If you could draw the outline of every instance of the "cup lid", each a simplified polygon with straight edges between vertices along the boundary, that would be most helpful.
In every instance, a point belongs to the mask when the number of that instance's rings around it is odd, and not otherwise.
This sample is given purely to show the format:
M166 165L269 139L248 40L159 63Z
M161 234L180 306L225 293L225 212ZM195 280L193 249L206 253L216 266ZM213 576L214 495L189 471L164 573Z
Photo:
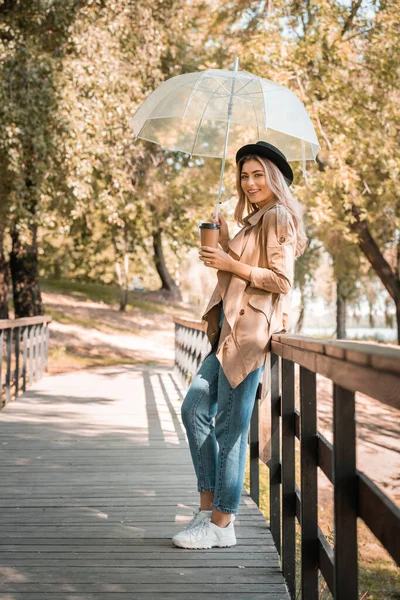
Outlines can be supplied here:
M220 227L218 224L214 223L206 222L204 222L199 225L199 228L204 229L220 229Z

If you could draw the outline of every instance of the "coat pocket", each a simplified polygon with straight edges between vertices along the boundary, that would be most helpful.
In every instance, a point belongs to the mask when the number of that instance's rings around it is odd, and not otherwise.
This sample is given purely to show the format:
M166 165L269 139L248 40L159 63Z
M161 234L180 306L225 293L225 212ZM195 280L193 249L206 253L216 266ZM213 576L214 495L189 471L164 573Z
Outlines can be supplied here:
M270 323L271 319L274 307L274 301L276 298L276 294L266 293L261 294L255 294L251 295L248 301L249 305L263 313Z

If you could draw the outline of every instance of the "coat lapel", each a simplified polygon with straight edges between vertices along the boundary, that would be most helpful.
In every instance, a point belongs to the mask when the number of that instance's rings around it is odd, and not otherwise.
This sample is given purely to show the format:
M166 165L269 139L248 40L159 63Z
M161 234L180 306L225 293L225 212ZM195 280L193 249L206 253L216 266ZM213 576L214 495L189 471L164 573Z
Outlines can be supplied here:
M249 236L245 237L245 232L249 230L249 225L242 228L234 238L228 242L228 246L231 251L236 255L237 259L239 259L243 252Z

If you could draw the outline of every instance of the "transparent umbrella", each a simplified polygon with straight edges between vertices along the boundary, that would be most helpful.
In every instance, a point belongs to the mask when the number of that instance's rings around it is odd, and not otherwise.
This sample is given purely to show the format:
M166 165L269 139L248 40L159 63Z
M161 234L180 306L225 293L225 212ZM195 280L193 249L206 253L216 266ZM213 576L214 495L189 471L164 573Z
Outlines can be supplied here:
M164 82L154 90L138 109L129 123L133 127L136 137L156 143L167 150L184 152L191 155L222 158L220 181L216 213L218 214L221 197L225 159L234 156L239 147L262 139L276 146L284 153L288 162L303 160L303 171L307 160L314 160L320 146L311 120L303 104L293 92L279 84L238 69L239 60L235 58L233 71L213 69L176 76Z

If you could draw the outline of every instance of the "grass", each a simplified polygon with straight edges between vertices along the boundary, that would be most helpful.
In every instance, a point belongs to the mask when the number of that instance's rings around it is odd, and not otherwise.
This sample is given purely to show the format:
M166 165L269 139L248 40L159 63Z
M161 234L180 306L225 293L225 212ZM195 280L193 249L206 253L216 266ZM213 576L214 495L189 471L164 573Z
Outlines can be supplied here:
M82 301L103 303L107 305L119 305L120 297L120 291L118 286L112 284L108 285L99 283L86 283L67 280L61 280L43 279L40 283L42 291L64 294ZM159 303L146 298L146 292L141 293L137 292L129 292L127 310L134 308L152 313L160 313L169 312L170 308L170 304L164 306ZM142 293L142 297L138 296Z
M364 523L359 518L358 527L359 569L359 600L400 600L400 580L398 567L376 539ZM269 512L269 469L263 462L259 460L260 486L260 510L268 522L270 517ZM301 599L300 581L301 559L300 545L301 541L301 529L296 520L296 579L297 585L296 600ZM333 525L329 510L319 514L319 525L329 542L333 547ZM319 574L319 600L334 600L321 574ZM250 463L248 450L245 477L245 489L250 494ZM299 464L296 464L296 479L300 476Z

